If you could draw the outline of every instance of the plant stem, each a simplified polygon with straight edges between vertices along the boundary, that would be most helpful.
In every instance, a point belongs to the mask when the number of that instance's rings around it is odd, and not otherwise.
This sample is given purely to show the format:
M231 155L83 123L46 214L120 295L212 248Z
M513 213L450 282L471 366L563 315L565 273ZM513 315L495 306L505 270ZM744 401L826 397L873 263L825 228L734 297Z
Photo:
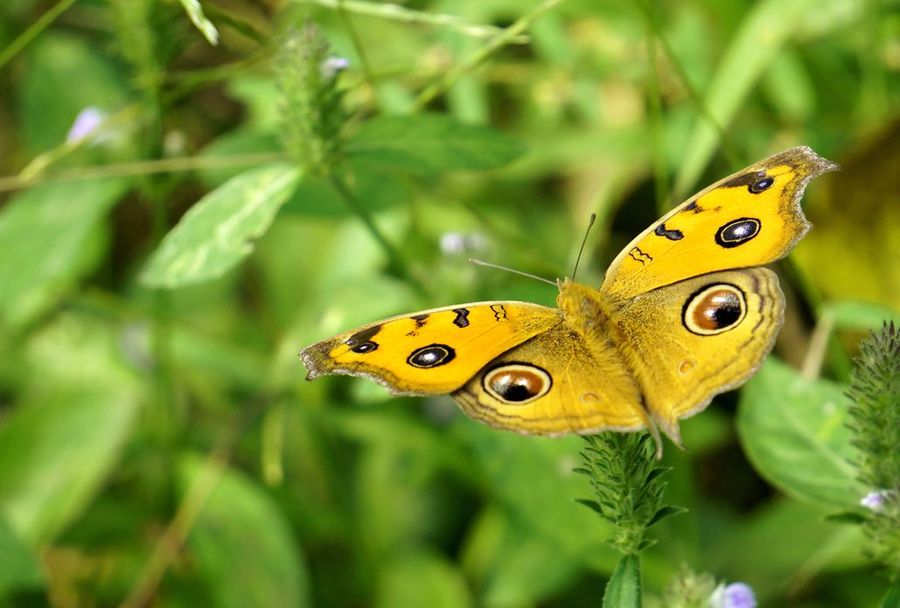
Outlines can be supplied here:
M450 69L442 78L425 89L416 99L415 108L421 109L447 90L462 76L468 73L478 66L503 47L513 43L531 24L535 20L543 14L559 5L564 0L546 0L530 12L521 17L507 28L489 40L485 45L481 47L466 60Z
M58 3L42 15L4 49L0 53L0 69L43 31L58 17L70 7L77 0L60 0Z

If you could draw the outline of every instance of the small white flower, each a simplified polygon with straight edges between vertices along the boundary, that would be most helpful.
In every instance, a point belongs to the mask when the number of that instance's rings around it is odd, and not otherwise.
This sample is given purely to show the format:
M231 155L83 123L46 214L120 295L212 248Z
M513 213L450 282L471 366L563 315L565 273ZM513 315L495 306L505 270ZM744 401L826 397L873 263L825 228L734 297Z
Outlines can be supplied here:
M477 253L483 251L487 245L487 240L483 234L476 233L446 232L440 238L440 249L444 255L450 256Z
M90 106L83 109L76 117L67 135L66 139L67 143L78 143L86 139L95 135L97 130L106 118L105 114L95 107Z
M345 58L333 56L324 60L321 66L321 73L324 78L328 79L332 79L340 72L348 68L349 66L349 61Z

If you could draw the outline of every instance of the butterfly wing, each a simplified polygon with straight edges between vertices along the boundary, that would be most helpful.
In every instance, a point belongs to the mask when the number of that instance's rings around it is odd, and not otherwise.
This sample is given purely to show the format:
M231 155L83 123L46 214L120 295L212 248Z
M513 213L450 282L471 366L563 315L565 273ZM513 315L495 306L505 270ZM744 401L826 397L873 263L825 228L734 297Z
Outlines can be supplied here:
M307 380L326 374L341 374L365 376L386 386L395 394L429 395L449 393L460 388L493 358L560 323L562 319L559 310L534 304L518 302L482 302L440 308L396 317L354 329L308 347L299 354L308 371Z
M674 209L634 239L611 263L601 289L613 300L623 300L684 279L715 271L763 265L783 257L810 228L800 206L800 199L808 182L820 174L837 169L837 165L820 157L808 147L796 147L767 158L714 184Z
M663 287L634 298L617 311L613 318L617 343L642 390L645 406L658 426L675 441L679 442L678 420L697 413L706 407L714 395L739 386L756 371L773 344L783 319L784 299L775 273L765 268L748 269L713 273Z
M580 333L566 323L561 323L506 352L489 363L452 396L469 416L493 426L522 433L542 435L585 434L607 430L635 430L649 425L647 415L641 405L641 393L618 353L609 344L589 345Z

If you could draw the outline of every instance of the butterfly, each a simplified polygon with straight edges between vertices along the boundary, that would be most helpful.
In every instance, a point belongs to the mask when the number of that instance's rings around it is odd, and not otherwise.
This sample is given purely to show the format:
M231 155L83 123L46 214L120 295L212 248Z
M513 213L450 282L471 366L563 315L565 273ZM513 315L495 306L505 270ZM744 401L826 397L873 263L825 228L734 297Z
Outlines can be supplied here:
M810 179L839 167L806 147L794 147L760 161L712 185L679 205L635 238L613 260L599 289L567 279L558 280L557 308L516 301L489 301L454 305L394 317L351 330L309 346L299 353L311 380L326 373L369 377L399 395L450 394L468 416L498 428L536 435L590 434L605 430L630 431L649 429L661 451L660 430L681 447L679 420L702 411L716 394L738 387L756 371L772 347L783 320L784 300L775 272L760 266L784 257L810 228L799 202Z

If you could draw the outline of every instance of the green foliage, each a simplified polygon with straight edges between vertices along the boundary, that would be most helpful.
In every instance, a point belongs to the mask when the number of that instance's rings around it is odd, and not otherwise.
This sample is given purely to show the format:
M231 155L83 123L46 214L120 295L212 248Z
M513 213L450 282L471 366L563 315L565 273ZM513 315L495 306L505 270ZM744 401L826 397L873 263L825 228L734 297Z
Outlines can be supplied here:
M301 31L290 31L281 46L277 62L277 81L282 95L281 106L281 129L283 145L300 165L315 176L328 176L334 169L334 165L340 160L343 144L342 137L347 117L342 104L343 94L337 86L338 68L329 68L329 46L318 27L308 22Z
M588 476L597 499L580 501L616 527L615 535L611 541L614 546L625 555L636 555L656 542L647 537L647 531L662 520L684 510L670 505L663 505L663 493L666 486L663 476L669 469L659 465L655 459L653 446L650 434L633 434L606 433L585 438L588 445L581 452L583 465L575 471ZM627 572L631 572L631 566L622 566Z
M825 504L840 508L855 506L864 492L857 482L853 463L856 453L851 443L849 430L845 426L848 416L848 402L843 394L844 386L823 379L811 380L770 358L756 376L748 382L741 394L738 419L738 432L748 457L759 472L780 489L791 496L817 504Z
M864 515L863 528L868 540L867 552L876 561L886 566L894 580L900 579L900 454L897 449L900 438L900 336L894 324L890 323L861 343L848 395L852 401L847 425L852 433L852 442L858 450L857 475L862 485L870 491L869 512Z
M642 605L640 569L640 561L637 554L624 554L612 574L605 590L602 604L604 608L640 608Z
M282 205L287 201L300 178L298 169L288 166L273 165L265 168L250 171L234 178L201 199L166 237L149 261L141 277L142 282L152 286L174 288L218 278L252 253L254 241L266 232Z
M180 0L0 1L0 606L208 605L577 607L603 605L692 606L709 600L714 581L746 580L766 607L896 606L898 595L859 547L891 566L893 514L858 505L870 491L892 501L897 487L890 399L869 381L885 369L866 362L849 399L843 395L862 332L898 316L896 238L900 210L897 47L900 17L883 2L785 0L744 3L702 0L668 3L576 0L382 3L363 0L292 2ZM813 183L803 204L815 227L782 270L787 317L775 354L739 396L736 419L728 395L682 426L688 451L667 450L664 463L654 462L646 439L610 434L589 453L590 476L574 474L582 439L526 437L497 431L463 418L448 399L394 399L377 386L344 378L305 383L298 349L348 327L408 311L478 300L521 300L553 305L553 288L468 264L470 255L549 277L567 274L589 214L598 216L578 275L599 286L602 269L625 244L681 196L772 152L805 143L846 168ZM83 138L68 136L77 117L94 114L103 123ZM660 501L665 467L668 499L689 508L677 518ZM613 524L575 502L591 493L592 480L599 495L590 503ZM864 362L897 338L864 350Z

